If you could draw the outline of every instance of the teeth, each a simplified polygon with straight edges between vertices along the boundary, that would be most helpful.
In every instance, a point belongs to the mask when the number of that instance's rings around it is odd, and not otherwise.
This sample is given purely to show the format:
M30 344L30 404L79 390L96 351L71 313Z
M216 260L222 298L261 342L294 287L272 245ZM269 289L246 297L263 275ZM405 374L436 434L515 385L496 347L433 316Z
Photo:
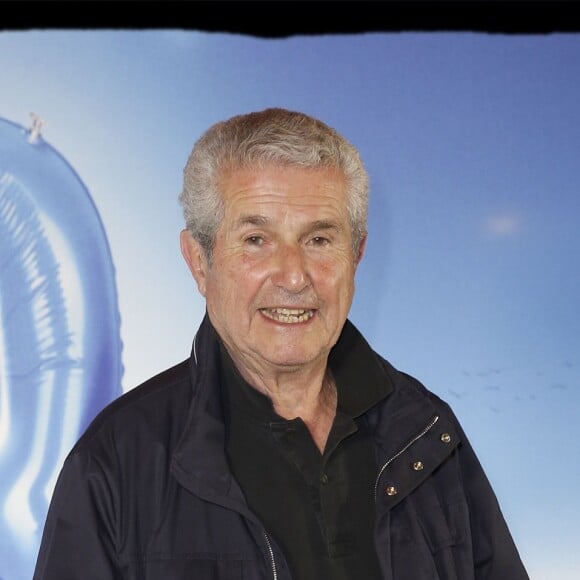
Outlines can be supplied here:
M286 323L295 323L304 322L311 318L314 314L314 310L300 309L276 308L270 309L261 309L261 312L267 317L273 320Z

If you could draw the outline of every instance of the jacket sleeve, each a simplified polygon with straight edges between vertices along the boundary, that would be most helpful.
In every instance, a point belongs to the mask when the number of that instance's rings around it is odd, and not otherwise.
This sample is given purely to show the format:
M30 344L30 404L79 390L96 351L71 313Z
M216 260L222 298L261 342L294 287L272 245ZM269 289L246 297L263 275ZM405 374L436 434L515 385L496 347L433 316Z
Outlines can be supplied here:
M470 512L472 535L473 556L476 580L530 580L501 510L499 503L490 483L466 435L460 425L456 423L462 442L459 449L459 461Z
M61 471L53 494L44 528L33 580L119 580L121 575L116 556L114 526L116 506L113 487L108 484L105 470L87 451L75 450L68 457Z

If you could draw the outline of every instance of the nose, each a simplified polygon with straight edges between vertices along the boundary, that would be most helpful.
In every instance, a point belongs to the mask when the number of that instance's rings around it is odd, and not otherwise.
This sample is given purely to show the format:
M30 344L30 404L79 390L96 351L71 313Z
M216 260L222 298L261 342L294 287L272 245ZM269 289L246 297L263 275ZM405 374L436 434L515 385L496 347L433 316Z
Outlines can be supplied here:
M289 244L285 244L279 248L275 254L273 271L271 277L272 283L277 287L292 293L299 293L310 285L306 257L303 251L299 245Z

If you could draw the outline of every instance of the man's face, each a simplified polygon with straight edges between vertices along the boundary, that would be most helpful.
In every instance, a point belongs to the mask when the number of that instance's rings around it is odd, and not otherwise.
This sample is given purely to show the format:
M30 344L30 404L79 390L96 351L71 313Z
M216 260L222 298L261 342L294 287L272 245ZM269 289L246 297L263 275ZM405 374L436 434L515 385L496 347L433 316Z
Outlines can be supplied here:
M344 179L340 173L326 169L303 169L272 166L265 169L233 170L221 182L226 214L216 236L211 266L200 248L187 231L182 234L182 250L201 292L205 296L210 319L240 371L247 378L257 374L265 377L275 373L325 365L328 353L338 338L350 308L353 296L355 270L362 254L354 255L352 234L347 211Z

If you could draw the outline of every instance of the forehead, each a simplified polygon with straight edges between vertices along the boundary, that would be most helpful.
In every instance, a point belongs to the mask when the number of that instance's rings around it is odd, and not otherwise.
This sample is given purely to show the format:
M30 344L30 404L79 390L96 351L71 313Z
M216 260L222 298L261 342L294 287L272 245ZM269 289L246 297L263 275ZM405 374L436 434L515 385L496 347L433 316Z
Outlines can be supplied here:
M227 170L220 180L220 190L225 203L226 213L246 210L250 207L258 207L311 211L315 209L331 211L335 213L347 213L346 179L339 169L322 167L306 168L291 166L268 165L260 168L239 168Z

